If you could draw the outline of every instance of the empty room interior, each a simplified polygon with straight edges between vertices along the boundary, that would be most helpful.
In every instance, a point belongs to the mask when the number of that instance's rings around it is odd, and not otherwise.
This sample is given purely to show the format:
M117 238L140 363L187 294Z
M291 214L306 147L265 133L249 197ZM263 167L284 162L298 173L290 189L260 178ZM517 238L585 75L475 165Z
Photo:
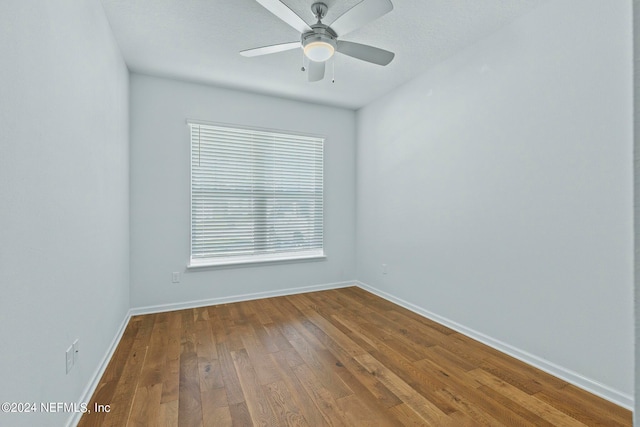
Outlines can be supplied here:
M539 426L633 426L635 378L634 255L634 3L630 0L161 0L8 0L0 2L0 307L2 342L0 353L0 425L13 426L288 426Z

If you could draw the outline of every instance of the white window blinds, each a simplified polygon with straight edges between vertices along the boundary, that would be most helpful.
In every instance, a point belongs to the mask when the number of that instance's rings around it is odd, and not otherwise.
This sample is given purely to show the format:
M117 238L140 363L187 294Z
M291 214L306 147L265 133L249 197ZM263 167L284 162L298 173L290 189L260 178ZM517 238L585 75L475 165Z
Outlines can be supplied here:
M318 257L323 256L323 139L275 132L241 129L215 125L189 123L191 135L191 266L225 264Z

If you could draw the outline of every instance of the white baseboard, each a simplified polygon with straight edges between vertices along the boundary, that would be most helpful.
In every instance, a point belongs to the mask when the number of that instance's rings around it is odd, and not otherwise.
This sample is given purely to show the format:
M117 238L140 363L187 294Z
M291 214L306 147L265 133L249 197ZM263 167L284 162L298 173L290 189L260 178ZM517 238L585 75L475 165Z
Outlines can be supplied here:
M206 299L176 303L131 308L130 315L137 315L157 313L171 311L237 302L266 298L290 295L324 290L335 289L352 286L356 286L356 281L339 282L278 290L236 295L225 297Z
M131 317L131 311L129 310L124 317L117 332L110 344L101 362L91 378L88 384L83 392L78 404L89 403L112 357L122 337ZM69 419L67 423L67 427L76 426L82 416L82 412L74 412Z
M406 301L364 283L357 281L357 286L380 297L459 332L537 368L589 392L625 408L633 411L634 396L621 392L599 382L586 377L578 373L498 340L479 332Z

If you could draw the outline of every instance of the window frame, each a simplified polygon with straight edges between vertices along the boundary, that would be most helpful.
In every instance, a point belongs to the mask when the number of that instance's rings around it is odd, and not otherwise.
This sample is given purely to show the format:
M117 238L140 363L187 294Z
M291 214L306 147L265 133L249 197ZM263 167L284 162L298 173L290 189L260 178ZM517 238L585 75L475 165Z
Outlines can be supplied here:
M231 267L256 264L293 263L311 261L322 261L327 259L325 251L325 237L324 168L324 153L326 137L318 135L278 129L253 127L234 124L188 119L186 123L189 137L189 154L190 172L189 189L190 193L189 202L190 227L189 234L189 261L186 268L193 269ZM322 195L322 206L321 212L322 235L320 248L306 251L226 256L193 259L193 242L194 234L193 222L194 218L193 211L193 155L192 128L194 126L209 126L227 128L231 130L277 134L295 137L318 139L321 144L321 156L320 160L322 177L321 185Z

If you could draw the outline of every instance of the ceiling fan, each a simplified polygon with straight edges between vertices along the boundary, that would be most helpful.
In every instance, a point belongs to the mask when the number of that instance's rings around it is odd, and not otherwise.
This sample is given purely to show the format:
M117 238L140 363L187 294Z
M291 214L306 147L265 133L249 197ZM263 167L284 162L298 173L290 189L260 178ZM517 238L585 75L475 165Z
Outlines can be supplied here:
M393 9L393 5L390 0L364 0L357 4L340 16L329 26L321 22L326 15L328 7L325 3L317 2L312 4L311 9L317 20L317 24L309 25L286 5L278 0L255 0L260 4L283 21L301 33L301 40L297 41L260 47L241 51L241 55L248 57L258 56L285 51L297 48L302 48L305 56L309 59L308 74L308 81L313 82L324 79L326 61L332 57L336 51L343 54L368 62L384 66L390 63L394 57L394 53L375 47L337 39L384 15Z

